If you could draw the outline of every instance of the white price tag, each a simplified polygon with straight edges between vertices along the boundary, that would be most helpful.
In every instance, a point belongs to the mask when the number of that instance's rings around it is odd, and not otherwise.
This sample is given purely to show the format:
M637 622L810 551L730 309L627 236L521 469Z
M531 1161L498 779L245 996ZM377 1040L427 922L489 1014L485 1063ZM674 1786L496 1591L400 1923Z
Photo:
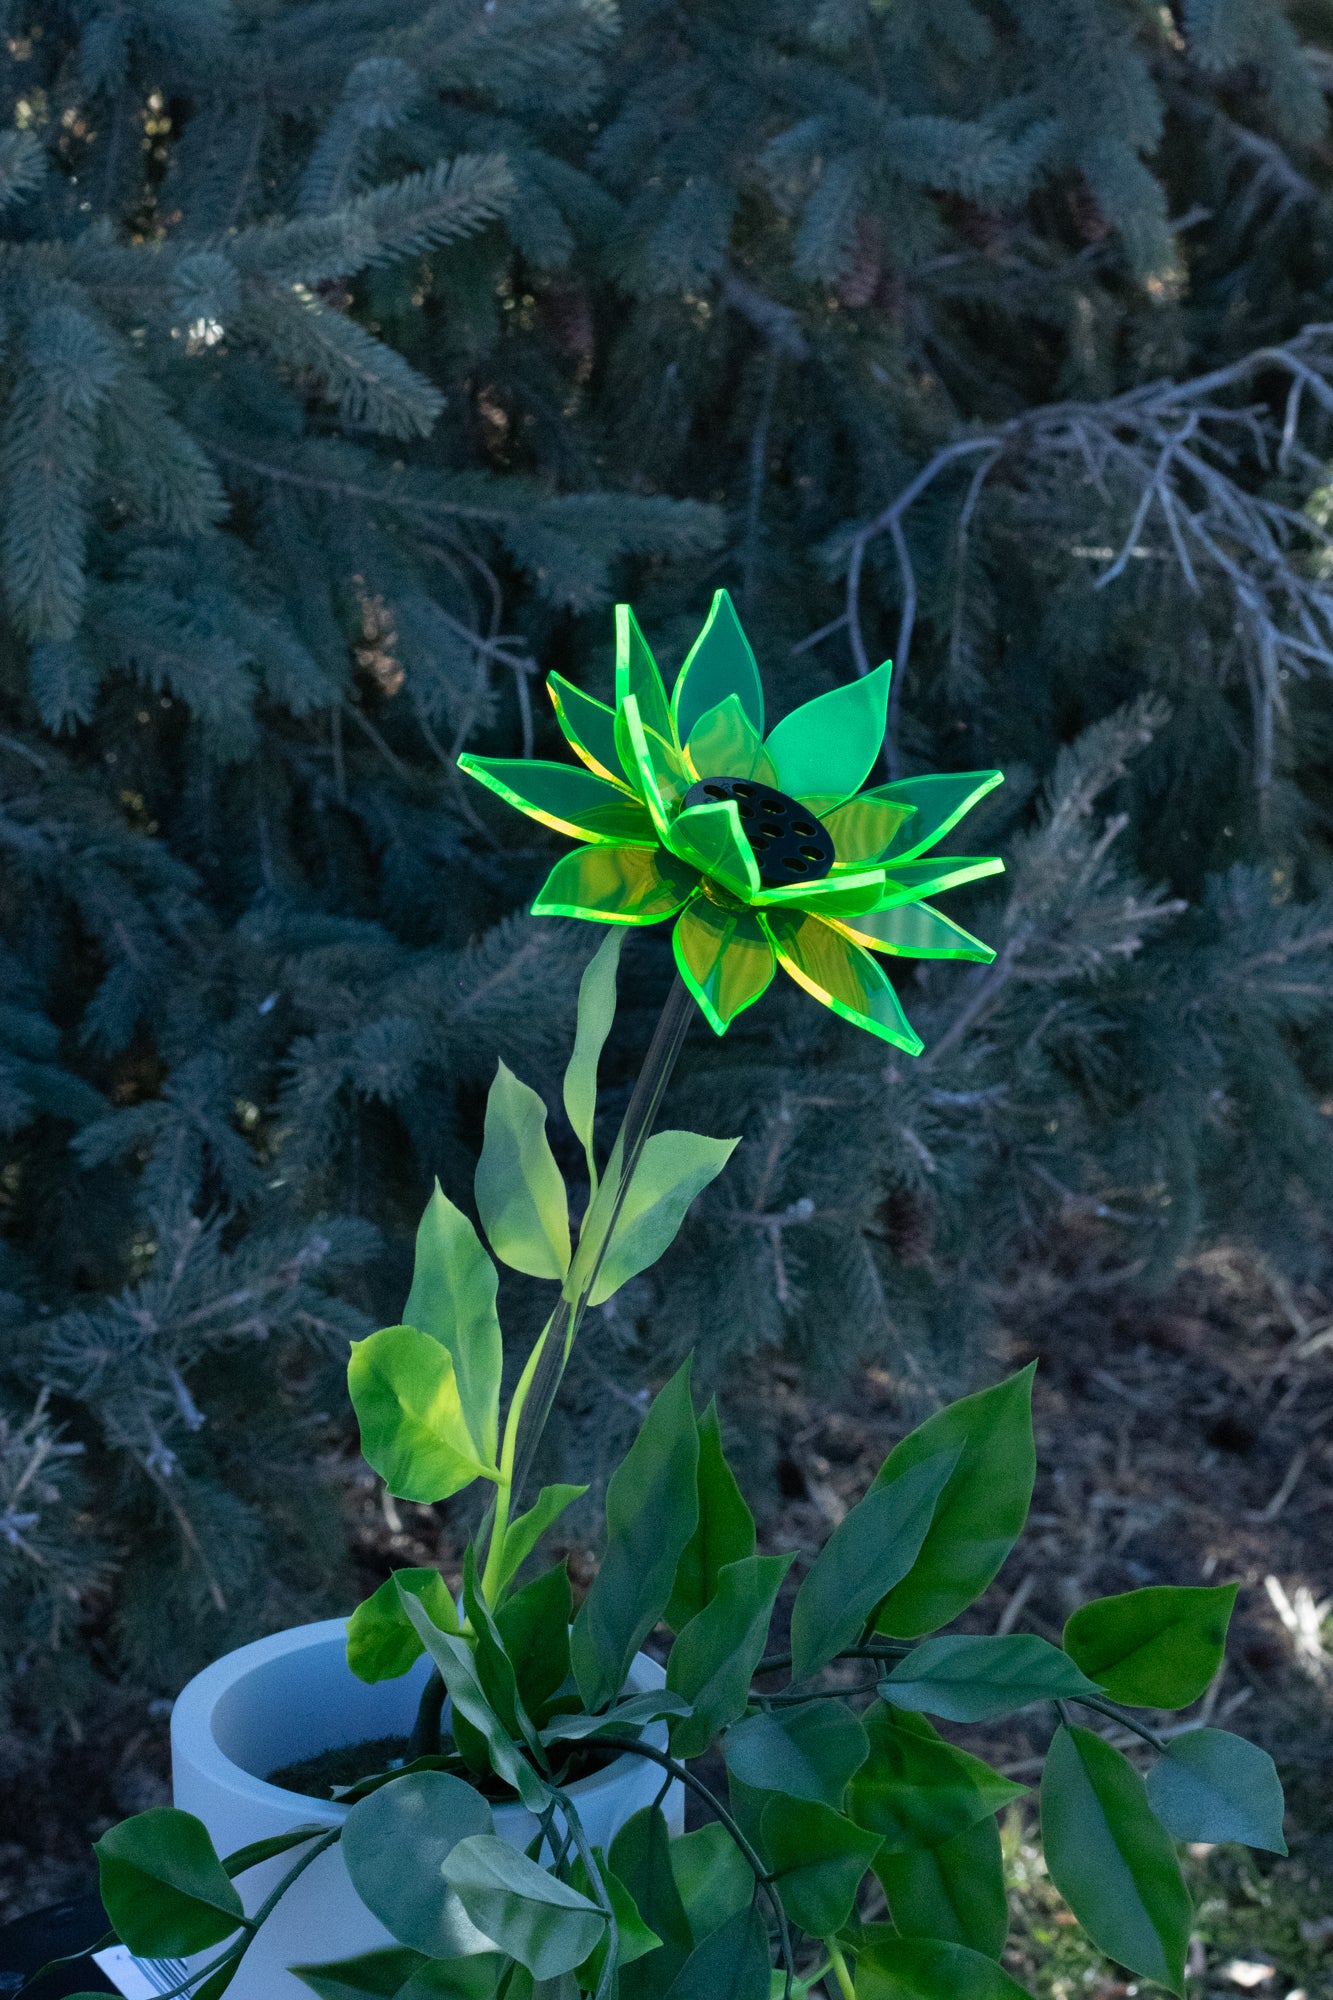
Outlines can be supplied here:
M181 1959L157 1960L138 1960L121 1944L109 1949L93 1955L94 1961L127 2000L155 2000L176 1988L187 1975L190 1967Z

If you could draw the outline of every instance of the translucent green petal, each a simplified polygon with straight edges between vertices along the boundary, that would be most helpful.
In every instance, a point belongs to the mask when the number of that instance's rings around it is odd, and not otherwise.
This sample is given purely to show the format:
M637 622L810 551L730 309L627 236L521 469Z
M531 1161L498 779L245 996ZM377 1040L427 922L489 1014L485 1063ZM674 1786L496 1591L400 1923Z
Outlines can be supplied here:
M794 980L835 1013L910 1054L920 1054L923 1044L906 1018L892 986L879 964L868 952L817 917L770 910L760 918L772 940L782 966Z
M880 754L885 730L891 662L886 662L870 674L807 703L785 718L769 735L766 746L777 767L779 786L788 793L822 810L821 800L832 806L859 790Z
M668 843L675 853L716 880L747 904L760 892L760 878L754 854L741 829L738 811L733 801L693 807L678 815L669 828Z
M547 677L547 688L561 729L567 741L588 768L598 775L623 787L625 779L616 744L615 711L576 687L558 674L552 673Z
M635 696L630 695L618 706L616 714L616 734L625 766L644 802L659 840L666 843L668 835L668 801L674 802L679 794L673 775L666 762L667 746L657 734L644 728ZM669 789L663 791L662 780Z
M655 846L657 837L649 813L620 787L612 785L585 769L541 760L480 758L467 753L458 759L459 767L532 819L577 839L593 842Z
M838 928L859 943L882 952L916 958L966 960L987 963L995 959L996 951L926 903L908 903L885 910L836 918Z
M930 848L948 833L981 798L1003 782L1003 773L995 770L952 774L934 774L880 785L862 796L867 799L911 805L915 810L913 815L879 859L909 860Z
M1004 863L999 857L937 857L932 860L905 862L894 860L885 864L886 888L878 907L883 910L940 893L949 888L1004 872Z
M761 997L772 979L776 963L773 947L757 918L746 911L725 911L704 895L699 895L686 908L674 929L673 944L677 967L713 1030L721 1036L734 1017Z
M885 797L878 790L859 794L822 816L825 829L834 842L835 865L863 864L880 860L914 810L910 805Z
M699 718L690 732L686 745L686 754L694 777L700 779L717 776L751 778L776 787L776 770L764 747L762 740L736 694L731 694Z
M671 712L664 685L652 654L630 607L622 604L616 606L616 658L615 681L616 705L618 710L628 695L635 697L643 725L669 743L676 741Z
M671 705L679 742L686 743L701 717L734 694L753 727L762 737L764 722L764 698L758 667L727 591L716 591L710 613L675 682Z
M832 918L855 915L878 907L890 885L883 867L828 876L816 882L785 884L779 887L762 891L755 899L756 905L808 909L813 913Z
M696 873L659 848L651 850L634 846L597 846L581 848L563 857L552 870L531 908L534 915L562 915L613 924L641 925L659 922L675 914L699 885Z

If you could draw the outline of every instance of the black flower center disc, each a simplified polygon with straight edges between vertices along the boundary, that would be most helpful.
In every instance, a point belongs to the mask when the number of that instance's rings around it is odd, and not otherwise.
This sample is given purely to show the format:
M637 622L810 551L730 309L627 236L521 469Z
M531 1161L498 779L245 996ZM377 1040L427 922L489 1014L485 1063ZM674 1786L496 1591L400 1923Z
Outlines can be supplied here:
M755 855L762 887L770 888L820 880L828 875L836 858L833 843L826 830L810 810L795 799L757 780L721 776L703 778L688 789L683 801L684 808L731 801L736 804L743 831Z

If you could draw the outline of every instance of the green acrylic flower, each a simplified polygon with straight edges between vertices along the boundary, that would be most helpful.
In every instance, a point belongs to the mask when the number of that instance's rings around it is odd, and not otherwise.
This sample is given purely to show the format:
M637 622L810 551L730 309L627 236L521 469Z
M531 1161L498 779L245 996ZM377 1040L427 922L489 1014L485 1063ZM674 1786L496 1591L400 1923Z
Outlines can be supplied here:
M925 900L945 889L1002 871L999 858L923 858L1002 777L998 771L920 777L862 789L883 742L891 664L805 704L764 735L764 697L758 669L727 592L720 591L669 697L630 607L618 606L615 705L609 708L553 673L547 682L558 721L582 765L464 755L459 766L530 817L585 843L555 864L532 911L631 926L676 919L673 940L678 969L717 1034L767 989L777 965L834 1012L912 1055L923 1047L875 954L988 962L996 954Z

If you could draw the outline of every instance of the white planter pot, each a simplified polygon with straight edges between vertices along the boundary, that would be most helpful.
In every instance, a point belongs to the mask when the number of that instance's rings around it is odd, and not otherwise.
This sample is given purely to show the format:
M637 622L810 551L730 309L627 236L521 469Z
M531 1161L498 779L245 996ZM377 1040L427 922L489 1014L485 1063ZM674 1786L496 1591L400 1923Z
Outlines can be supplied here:
M345 1664L346 1620L332 1619L272 1635L230 1653L191 1680L174 1705L171 1727L174 1802L203 1821L223 1857L251 1842L309 1824L336 1826L348 1808L302 1796L267 1782L267 1774L332 1748L409 1732L431 1664L424 1656L405 1677L374 1684L359 1682ZM228 2000L311 2000L310 1990L286 1971L288 1965L338 1959L395 1942L353 1891L338 1846L312 1863L263 1926L228 1991ZM630 1816L659 1796L663 1773L652 1761L628 1755L570 1787L591 1843L605 1847ZM246 1873L237 1883L248 1912L253 1912L297 1856L289 1854ZM517 1802L494 1808L496 1833L516 1847L524 1847L537 1832L537 1821ZM639 1653L628 1677L627 1692L645 1692L665 1684L661 1664ZM662 1802L672 1833L683 1832L684 1792L677 1782ZM648 1728L645 1740L665 1750L665 1724Z

